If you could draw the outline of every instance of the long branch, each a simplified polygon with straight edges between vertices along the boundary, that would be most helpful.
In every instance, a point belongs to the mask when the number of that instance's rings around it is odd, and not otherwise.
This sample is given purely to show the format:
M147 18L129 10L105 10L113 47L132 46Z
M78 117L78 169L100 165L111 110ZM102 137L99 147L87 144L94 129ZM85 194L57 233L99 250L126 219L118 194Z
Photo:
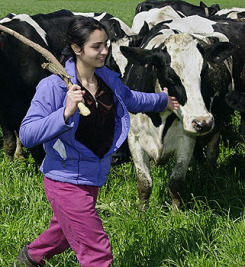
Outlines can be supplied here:
M31 47L35 50L40 53L47 59L48 63L43 63L42 66L43 68L47 69L51 72L60 76L65 82L67 86L68 90L69 90L72 85L71 78L67 73L63 66L62 65L54 56L51 52L41 46L15 31L0 24L0 30L5 32L13 36L25 44ZM90 115L90 111L82 102L78 104L80 111L80 113L84 116Z

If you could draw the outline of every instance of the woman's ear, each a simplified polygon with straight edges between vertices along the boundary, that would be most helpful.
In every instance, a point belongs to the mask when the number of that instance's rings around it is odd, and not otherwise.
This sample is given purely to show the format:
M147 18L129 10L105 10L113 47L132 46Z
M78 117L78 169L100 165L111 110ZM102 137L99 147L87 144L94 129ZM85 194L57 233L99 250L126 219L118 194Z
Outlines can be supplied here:
M82 51L82 50L78 45L74 44L72 44L71 47L75 54L77 55L81 55Z

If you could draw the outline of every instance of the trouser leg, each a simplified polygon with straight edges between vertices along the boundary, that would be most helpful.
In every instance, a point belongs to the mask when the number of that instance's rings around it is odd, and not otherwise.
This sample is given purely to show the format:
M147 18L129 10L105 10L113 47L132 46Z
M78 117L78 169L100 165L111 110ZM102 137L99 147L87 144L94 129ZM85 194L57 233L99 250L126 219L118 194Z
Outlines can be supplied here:
M36 239L30 244L27 246L28 252L28 253L32 259L36 262L40 264L44 264L43 258L48 260L53 257L53 256L61 253L70 247L70 246L54 214L51 220L49 229L45 231Z
M39 256L43 255L48 259L50 258L59 251L61 252L68 247L68 242L76 254L78 260L82 266L91 267L108 267L112 260L112 256L108 237L104 231L101 220L98 215L95 207L98 191L98 187L88 186L79 186L67 183L57 182L44 177L44 186L47 197L51 204L57 224L53 224L58 228L53 227L47 230L52 232L56 239L60 237L60 246L57 246L55 249L47 251L42 250L42 253L40 253L42 246L45 247L48 242L46 242L47 238L44 232L35 243L39 242L38 247ZM35 261L38 259L28 247L28 251ZM54 235L55 229L60 234ZM43 234L45 238L40 238ZM41 262L39 258L37 262Z

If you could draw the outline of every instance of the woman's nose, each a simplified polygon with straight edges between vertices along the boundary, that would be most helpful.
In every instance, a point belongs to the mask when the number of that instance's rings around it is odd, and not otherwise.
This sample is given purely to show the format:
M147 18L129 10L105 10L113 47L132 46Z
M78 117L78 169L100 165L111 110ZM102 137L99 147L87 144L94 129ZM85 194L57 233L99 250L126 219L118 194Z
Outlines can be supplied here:
M108 47L106 46L104 46L101 52L101 54L107 55L108 53Z

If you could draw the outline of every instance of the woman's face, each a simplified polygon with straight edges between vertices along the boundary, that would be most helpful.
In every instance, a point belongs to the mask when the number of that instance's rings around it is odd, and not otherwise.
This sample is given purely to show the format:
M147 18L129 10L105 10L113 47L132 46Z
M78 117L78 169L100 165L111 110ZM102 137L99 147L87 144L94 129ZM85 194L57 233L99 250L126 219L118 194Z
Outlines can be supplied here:
M80 55L77 55L77 60L80 60L87 67L94 68L98 68L104 66L105 60L108 53L108 49L107 45L108 39L106 32L103 30L98 30L98 29L91 33L91 34L87 42L85 43Z

